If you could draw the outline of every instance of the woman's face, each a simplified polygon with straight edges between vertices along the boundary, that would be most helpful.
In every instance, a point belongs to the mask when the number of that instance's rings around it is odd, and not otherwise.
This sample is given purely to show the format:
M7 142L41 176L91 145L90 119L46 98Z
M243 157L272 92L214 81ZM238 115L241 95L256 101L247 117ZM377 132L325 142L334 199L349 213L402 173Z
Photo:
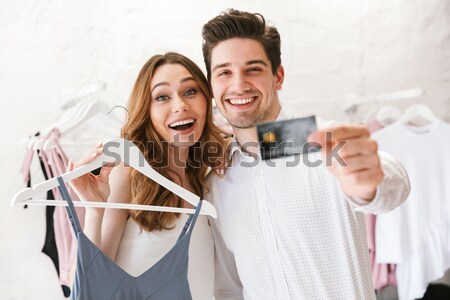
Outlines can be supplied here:
M181 64L166 64L157 68L151 81L151 92L150 115L152 125L163 140L177 147L189 147L199 140L204 128L206 119L207 100L191 73Z

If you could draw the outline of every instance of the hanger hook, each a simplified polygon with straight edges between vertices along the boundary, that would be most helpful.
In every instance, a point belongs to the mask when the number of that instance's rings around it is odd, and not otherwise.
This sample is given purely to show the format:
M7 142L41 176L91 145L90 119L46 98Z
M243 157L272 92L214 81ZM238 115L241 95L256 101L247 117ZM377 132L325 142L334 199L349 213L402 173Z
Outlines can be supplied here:
M129 114L129 112L126 107L125 107L121 105L117 105L113 106L106 114L109 115L115 108L119 107L125 110L127 114L126 117L125 124L128 120Z

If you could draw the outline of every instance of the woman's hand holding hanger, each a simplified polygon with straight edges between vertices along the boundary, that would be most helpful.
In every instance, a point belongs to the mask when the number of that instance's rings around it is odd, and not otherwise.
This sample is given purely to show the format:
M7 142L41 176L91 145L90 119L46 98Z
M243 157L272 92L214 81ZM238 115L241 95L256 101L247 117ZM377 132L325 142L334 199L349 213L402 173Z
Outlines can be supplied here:
M127 217L127 210L113 210L106 213L104 208L100 208L88 207L85 216L84 232L93 243L113 260L117 251L117 246L120 242L121 232L118 236L113 235L124 228ZM110 173L114 167L113 163L105 165L101 169L99 175L95 175L90 172L69 182L70 185L82 201L108 202L115 199L114 195L110 196L111 192L110 185ZM74 163L69 162L67 171L71 171L79 167L90 163L103 153L102 144L100 143L90 150L87 155L83 156L80 160ZM102 226L105 222L106 231L102 233ZM113 185L118 183L112 179Z
M95 175L90 172L69 182L70 185L82 201L97 201L106 202L110 194L109 177L111 171L114 167L112 163L111 165L106 165L101 168L99 175ZM71 171L75 169L91 162L103 153L102 144L99 143L78 161L74 163L70 162L67 167L67 171ZM88 208L99 213L103 213L104 208Z

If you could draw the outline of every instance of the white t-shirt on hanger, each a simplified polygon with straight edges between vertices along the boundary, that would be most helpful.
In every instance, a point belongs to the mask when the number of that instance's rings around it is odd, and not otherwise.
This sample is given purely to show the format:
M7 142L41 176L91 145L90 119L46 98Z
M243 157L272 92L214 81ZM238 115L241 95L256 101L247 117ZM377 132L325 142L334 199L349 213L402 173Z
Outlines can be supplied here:
M374 139L378 142L380 150L391 154L403 164L408 173L411 184L411 191L407 200L393 211L378 215L376 227L377 263L397 263L397 277L399 296L400 300L421 298L426 290L428 283L441 277L450 266L450 125L440 120L423 127L412 127L399 122L393 124L373 134Z

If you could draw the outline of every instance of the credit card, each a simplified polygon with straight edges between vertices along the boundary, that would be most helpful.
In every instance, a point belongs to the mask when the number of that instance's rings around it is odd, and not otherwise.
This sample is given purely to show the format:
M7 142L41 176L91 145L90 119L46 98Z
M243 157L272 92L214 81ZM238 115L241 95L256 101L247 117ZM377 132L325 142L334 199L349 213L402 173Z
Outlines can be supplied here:
M261 156L264 160L303 154L306 153L319 151L321 146L316 143L308 143L307 138L309 134L317 130L315 115L301 118L270 122L257 124L257 128L258 138L260 146Z

